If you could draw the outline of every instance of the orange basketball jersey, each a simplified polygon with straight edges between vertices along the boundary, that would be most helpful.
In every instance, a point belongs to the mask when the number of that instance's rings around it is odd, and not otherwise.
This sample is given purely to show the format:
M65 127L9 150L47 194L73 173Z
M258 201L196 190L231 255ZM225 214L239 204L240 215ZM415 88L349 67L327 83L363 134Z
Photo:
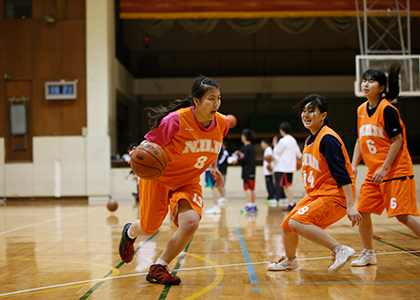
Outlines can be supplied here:
M358 139L363 160L368 168L366 179L371 180L373 175L379 170L384 163L392 143L385 130L384 111L387 106L391 106L397 110L399 118L399 121L403 131L402 133L403 143L397 155L389 169L384 179L385 180L404 176L413 175L412 161L407 148L405 125L402 121L398 110L387 100L383 99L379 104L374 114L369 118L367 111L368 100L357 108L357 117Z
M315 141L309 146L305 143L302 160L302 178L304 187L308 196L312 199L319 197L328 196L340 197L343 200L339 203L345 207L347 206L345 196L343 190L337 186L337 183L331 174L326 160L320 151L320 144L323 137L328 134L332 135L340 141L342 150L345 160L345 166L352 181L353 197L355 197L355 179L348 154L343 142L339 135L327 126L323 126L316 137Z
M179 130L173 137L170 143L163 147L168 156L168 165L166 170L162 176L157 179L161 181L173 191L187 183L195 182L200 183L200 176L211 164L217 158L222 146L224 134L227 132L227 117L219 113L215 114L217 125L214 129L208 132L202 130L196 122L190 107L178 109L179 121L180 125Z

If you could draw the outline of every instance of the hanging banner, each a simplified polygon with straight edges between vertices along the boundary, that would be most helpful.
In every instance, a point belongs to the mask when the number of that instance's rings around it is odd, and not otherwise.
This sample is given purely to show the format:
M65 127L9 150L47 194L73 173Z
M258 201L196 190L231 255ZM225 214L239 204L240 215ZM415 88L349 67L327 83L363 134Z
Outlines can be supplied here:
M247 0L211 0L207 1L199 0L120 0L120 18L127 19L207 19L230 18L286 18L309 17L357 17L355 1L320 0L279 0L275 1ZM390 14L396 14L396 0L383 0L379 1L369 0L365 1L373 3L375 10L383 10L377 16L387 16ZM410 1L410 16L420 16L420 1ZM405 15L405 11L407 6L407 1L398 1L401 15ZM359 6L359 10L363 10L363 0L358 0Z

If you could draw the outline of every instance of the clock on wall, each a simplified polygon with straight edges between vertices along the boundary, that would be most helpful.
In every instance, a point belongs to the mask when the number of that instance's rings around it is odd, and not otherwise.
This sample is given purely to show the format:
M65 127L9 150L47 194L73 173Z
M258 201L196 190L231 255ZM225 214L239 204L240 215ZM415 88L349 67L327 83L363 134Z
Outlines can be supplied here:
M77 97L77 80L72 81L68 81L62 80L61 81L57 81L45 82L45 98L48 100L55 100L76 99Z

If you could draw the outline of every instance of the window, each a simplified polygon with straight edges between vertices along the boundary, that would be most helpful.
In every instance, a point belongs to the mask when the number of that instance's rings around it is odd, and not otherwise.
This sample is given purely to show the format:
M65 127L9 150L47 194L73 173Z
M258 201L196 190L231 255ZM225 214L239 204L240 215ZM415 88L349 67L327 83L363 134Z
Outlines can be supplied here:
M21 19L32 18L32 0L6 0L5 3L5 19Z

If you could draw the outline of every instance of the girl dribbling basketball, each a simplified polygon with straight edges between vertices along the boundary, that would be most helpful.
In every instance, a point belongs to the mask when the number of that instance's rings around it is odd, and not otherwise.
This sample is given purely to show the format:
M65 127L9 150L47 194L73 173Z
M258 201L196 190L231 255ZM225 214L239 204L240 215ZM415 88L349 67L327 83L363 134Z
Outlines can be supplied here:
M137 236L143 233L150 234L157 232L166 216L169 206L175 225L179 227L167 243L160 257L149 269L149 273L146 278L149 282L170 285L176 285L180 283L180 278L169 273L167 265L187 246L198 227L202 215L203 203L200 175L209 167L216 182L215 187L225 184L222 175L217 168L217 158L223 143L223 138L229 130L229 122L226 116L218 113L221 102L221 95L219 83L203 76L196 79L192 87L191 95L183 100L176 100L166 107L149 108L149 121L152 130L145 135L145 139L161 146L168 156L168 164L165 172L157 180L139 180L140 219L125 225L122 234L119 251L122 260L127 263L133 259L134 251L133 244Z

